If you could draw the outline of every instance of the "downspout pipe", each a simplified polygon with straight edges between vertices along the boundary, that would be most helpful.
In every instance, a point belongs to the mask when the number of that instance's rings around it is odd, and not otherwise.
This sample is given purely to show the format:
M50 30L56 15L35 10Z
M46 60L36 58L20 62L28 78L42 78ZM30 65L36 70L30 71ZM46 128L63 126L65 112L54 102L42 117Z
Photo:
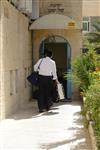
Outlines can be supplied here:
M32 14L31 19L34 20L38 18L39 18L39 0L32 0Z

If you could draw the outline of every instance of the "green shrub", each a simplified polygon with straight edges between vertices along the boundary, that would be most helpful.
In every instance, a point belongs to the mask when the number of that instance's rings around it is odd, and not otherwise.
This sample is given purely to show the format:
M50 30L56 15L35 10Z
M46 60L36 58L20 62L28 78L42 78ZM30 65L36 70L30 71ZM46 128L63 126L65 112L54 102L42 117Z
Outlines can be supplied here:
M79 85L81 89L81 90L85 92L89 87L92 83L92 74L90 74L96 70L94 69L98 66L99 62L98 64L99 60L99 57L94 50L94 48L89 48L88 52L80 55L75 61L72 66L73 80L74 81L79 84Z
M96 84L91 85L87 91L85 95L86 97L86 99L84 103L84 109L83 107L85 114L87 114L87 113L91 115L91 118L93 122L96 135L96 137L98 142L98 146L100 146L100 83L96 83Z

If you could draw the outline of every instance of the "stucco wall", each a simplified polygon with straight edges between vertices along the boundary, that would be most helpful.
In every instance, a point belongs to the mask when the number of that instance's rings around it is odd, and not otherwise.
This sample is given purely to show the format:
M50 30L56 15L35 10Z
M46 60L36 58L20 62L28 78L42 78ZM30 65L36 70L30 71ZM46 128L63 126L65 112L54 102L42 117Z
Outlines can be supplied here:
M100 0L99 2L99 17L100 15Z
M22 107L24 103L27 103L31 97L31 87L27 81L26 82L26 77L30 72L32 68L32 56L31 37L31 33L28 29L29 20L23 15L19 12L18 12L16 8L12 6L9 2L5 1L1 0L3 1L0 1L1 5L1 18L0 23L1 27L0 34L0 40L1 44L0 49L0 75L0 102L1 114L1 118L4 118L9 115L15 112L20 108L18 107Z
M93 1L89 0L91 1L87 0L83 0L83 4L82 7L83 5L82 11L82 15L85 16L100 16L100 1L98 0L91 0Z

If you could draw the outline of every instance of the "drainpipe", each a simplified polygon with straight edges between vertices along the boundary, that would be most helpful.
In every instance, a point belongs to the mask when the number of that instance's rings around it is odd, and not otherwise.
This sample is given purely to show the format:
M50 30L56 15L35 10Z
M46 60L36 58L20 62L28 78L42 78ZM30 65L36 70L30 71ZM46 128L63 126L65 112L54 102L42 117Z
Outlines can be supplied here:
M39 0L32 0L32 14L31 19L34 20L38 18L39 18Z

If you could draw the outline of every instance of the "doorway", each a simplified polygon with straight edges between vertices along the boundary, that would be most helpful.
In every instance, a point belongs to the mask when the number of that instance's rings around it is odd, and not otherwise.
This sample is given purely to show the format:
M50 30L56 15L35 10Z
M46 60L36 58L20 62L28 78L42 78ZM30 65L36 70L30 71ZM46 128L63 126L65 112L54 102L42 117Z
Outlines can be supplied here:
M49 37L42 41L41 45L40 46L40 57L44 57L44 49L46 48L52 50L53 54L53 59L55 60L57 68L57 73L59 82L63 84L66 99L70 99L72 95L71 80L71 49L69 44L63 37L57 36L49 36ZM67 74L69 74L69 77L67 77Z

